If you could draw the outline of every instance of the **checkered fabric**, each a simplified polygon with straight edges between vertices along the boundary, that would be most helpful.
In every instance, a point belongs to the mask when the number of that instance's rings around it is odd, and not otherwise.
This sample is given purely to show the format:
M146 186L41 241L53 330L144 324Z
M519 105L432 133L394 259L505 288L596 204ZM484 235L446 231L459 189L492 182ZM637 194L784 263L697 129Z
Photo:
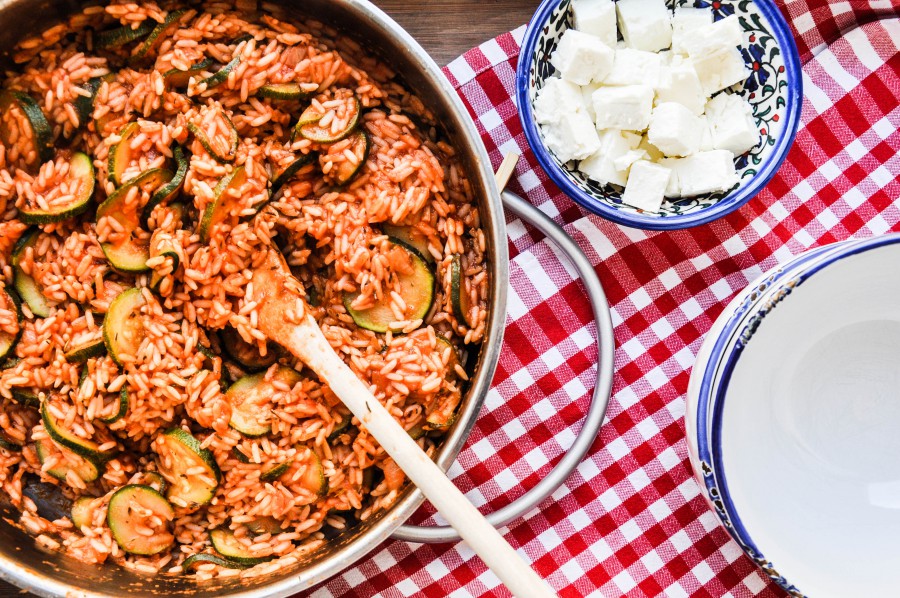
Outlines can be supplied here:
M554 187L527 147L513 100L516 59L524 27L487 42L450 64L446 71L478 124L495 167L511 149L523 154L511 186L564 226L586 251L602 280L612 306L616 340L614 393L602 433L579 468L553 497L505 531L505 535L562 596L782 596L782 592L745 556L708 508L692 475L685 444L684 401L690 371L703 337L732 296L763 271L814 245L900 230L900 7L896 0L817 2L795 0L779 5L791 21L803 56L805 95L801 128L787 161L765 190L741 209L709 225L683 231L654 233L621 227L585 212ZM597 358L590 311L582 289L553 247L535 230L514 219L508 221L512 262L506 336L494 384L468 443L449 473L476 506L492 509L504 506L535 484L566 451L588 406ZM416 545L388 540L368 558L313 591L314 596L508 596L507 592L466 545ZM434 522L428 504L412 520Z

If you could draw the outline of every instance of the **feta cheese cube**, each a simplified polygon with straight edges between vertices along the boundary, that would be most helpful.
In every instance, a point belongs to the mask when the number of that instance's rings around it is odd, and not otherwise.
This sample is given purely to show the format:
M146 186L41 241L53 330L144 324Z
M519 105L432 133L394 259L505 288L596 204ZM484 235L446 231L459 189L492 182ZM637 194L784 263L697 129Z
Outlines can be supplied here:
M640 160L647 160L648 156L647 152L641 149L632 149L614 160L613 161L614 167L619 171L627 171L631 165Z
M692 30L682 41L682 45L687 54L694 57L717 53L721 51L733 49L743 44L743 30L739 23L736 14Z
M705 114L699 117L702 121L701 132L702 133L699 151L709 151L715 149L713 141L712 131L709 124L707 115Z
M683 105L673 102L663 102L653 109L647 136L648 140L667 156L687 156L699 151L702 134L702 121Z
M607 85L633 85L646 84L655 86L660 77L661 59L659 54L630 48L616 50L612 69L602 81Z
M649 125L652 108L653 94L652 88L646 85L631 85L618 87L602 87L596 90L592 95L596 126L598 130L606 129L643 130Z
M638 149L643 150L647 154L649 161L657 162L663 159L664 157L663 153L655 146L647 140L646 136L642 137L638 146Z
M562 78L578 85L586 85L594 81L600 81L608 74L612 67L614 58L614 50L607 45L597 37L569 28L561 37L555 50L550 57L550 62L561 74Z
M672 51L678 53L686 55L687 51L683 43L689 38L694 30L701 28L712 23L712 14L710 10L705 8L698 8L676 7L672 21Z
M562 163L572 160L582 160L594 154L600 148L600 141L596 129L585 111L562 113L557 121L541 126L544 142Z
M533 106L534 117L539 124L549 124L557 122L562 114L585 111L585 103L581 89L576 84L554 77L545 80L543 87L538 91Z
M661 165L644 160L632 164L622 199L623 203L648 212L658 212L662 204L671 174L671 170Z
M750 104L738 95L726 93L720 93L711 99L706 105L706 113L709 123L714 148L727 150L736 155L742 154L756 146L760 139L760 134L753 116L753 110Z
M677 167L682 158L663 158L655 162L660 165L669 168L671 171L669 181L664 194L666 198L682 198L678 177Z
M676 102L683 105L696 115L702 114L704 110L707 96L702 87L698 76L691 59L675 55L668 66L662 68L656 92L656 99L657 103L670 102Z
M617 0L616 5L619 28L627 45L632 48L653 52L669 48L672 41L671 13L667 7L664 0Z
M610 47L615 47L617 40L617 29L615 4L610 0L573 0L571 5L574 18L574 25L576 30L598 37Z
M616 161L629 154L638 144L641 138L633 134L613 129L600 132L600 147L595 154L580 162L579 169L590 178L602 185L612 184L624 186L628 177L628 168L616 169Z
M590 84L585 86L581 86L580 89L584 106L587 113L593 122L595 119L595 114L593 106L592 95L600 86L600 84Z
M694 66L705 94L709 96L738 83L744 83L749 73L745 66L741 52L736 47L728 50L702 56L692 56Z
M666 189L666 197L689 197L703 194L730 190L738 181L734 163L734 155L726 150L713 150L696 154L683 158L663 160L659 162L672 170L672 177L678 179Z

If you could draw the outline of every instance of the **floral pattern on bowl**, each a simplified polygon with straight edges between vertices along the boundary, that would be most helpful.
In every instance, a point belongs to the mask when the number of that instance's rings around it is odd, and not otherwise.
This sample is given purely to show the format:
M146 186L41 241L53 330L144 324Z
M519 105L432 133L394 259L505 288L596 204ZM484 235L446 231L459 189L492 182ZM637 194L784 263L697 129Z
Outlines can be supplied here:
M542 140L540 128L534 121L532 108L536 95L548 78L555 76L556 72L549 59L563 33L573 25L569 0L545 0L537 12L525 35L517 75L517 96L520 114L527 138L539 161L557 185L583 207L618 223L648 229L677 229L706 223L736 209L757 194L774 174L787 154L798 126L802 97L799 60L790 30L771 0L666 0L669 6L709 7L716 21L736 13L745 34L745 45L741 50L750 75L746 81L729 89L749 100L760 130L761 141L756 147L736 160L739 183L728 192L665 201L659 214L646 212L622 203L620 189L598 184L579 171L575 162L563 163L547 149Z

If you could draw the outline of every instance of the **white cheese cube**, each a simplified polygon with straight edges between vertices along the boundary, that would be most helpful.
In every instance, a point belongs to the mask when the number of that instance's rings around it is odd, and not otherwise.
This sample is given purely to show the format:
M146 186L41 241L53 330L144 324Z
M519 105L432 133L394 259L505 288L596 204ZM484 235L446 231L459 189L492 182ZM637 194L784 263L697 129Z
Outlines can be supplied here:
M760 136L751 106L746 100L734 94L720 93L711 99L706 105L706 113L709 123L714 148L727 150L736 155L742 154L754 147L759 142Z
M736 48L703 56L697 56L693 57L694 66L705 94L710 96L719 91L727 88L738 83L744 83L749 73L745 66L741 52Z
M615 50L615 56L612 69L602 81L607 85L633 85L646 84L655 86L660 77L661 59L659 54L635 49L628 48Z
M686 55L687 51L683 43L688 39L694 30L712 24L712 13L709 9L703 8L698 8L676 7L672 21L672 51L678 53Z
M610 47L615 47L617 40L617 29L615 3L610 0L573 0L571 5L574 18L574 25L576 30L598 37Z
M560 161L565 162L572 160L582 160L594 154L600 148L600 142L598 134L586 112L577 112L563 113L557 121L541 127L544 141L549 149L553 152Z
M597 37L568 28L563 34L550 58L550 62L561 74L562 78L578 85L586 85L594 81L600 81L608 74L612 67L614 58L614 50Z
M698 153L688 157L675 159L666 159L660 162L672 170L672 176L677 177L677 181L669 186L666 191L667 197L689 197L703 194L730 190L738 181L733 154L726 150L714 150Z
M696 57L717 53L721 51L733 49L743 44L743 30L739 23L737 15L732 15L718 21L692 30L681 40L682 46L689 56Z
M701 131L702 133L699 151L709 151L715 149L713 141L712 131L709 124L707 115L705 114L699 117L702 122Z
M647 135L648 141L654 145L667 156L687 156L699 151L702 134L702 121L683 105L673 102L664 102L654 108L652 114Z
M671 102L676 102L683 105L696 115L703 114L707 97L703 90L692 60L677 55L672 58L670 65L661 68L659 83L656 89L656 103Z
M600 147L595 154L580 162L579 169L590 178L602 185L612 184L621 186L625 185L628 175L628 168L617 169L615 163L635 148L641 137L629 133L611 129L600 132Z
M663 153L655 146L647 140L646 136L642 137L638 146L638 149L642 150L647 154L649 161L657 162L665 158L664 157Z
M646 151L639 149L632 149L614 160L613 163L615 168L619 171L628 171L631 165L640 160L647 160L649 157Z
M671 174L671 170L663 166L644 160L633 163L631 167L626 186L622 196L622 202L647 212L658 212L662 204Z
M616 4L619 28L627 45L632 48L653 52L669 48L672 41L671 13L667 7L664 0L618 0Z
M656 161L659 165L669 168L671 172L668 184L664 194L666 198L681 198L682 196L679 183L677 165L684 159L680 158L663 158Z
M596 90L592 95L596 126L598 130L608 129L641 130L645 129L649 124L652 109L653 91L651 87L644 85L632 85L617 87L602 87Z
M541 124L549 124L557 122L562 114L585 111L585 104L581 89L573 83L555 77L545 80L543 87L538 91L533 106L535 120Z
M593 122L595 119L595 114L593 105L592 94L601 86L597 83L579 87L582 97L582 102L588 115L589 115Z

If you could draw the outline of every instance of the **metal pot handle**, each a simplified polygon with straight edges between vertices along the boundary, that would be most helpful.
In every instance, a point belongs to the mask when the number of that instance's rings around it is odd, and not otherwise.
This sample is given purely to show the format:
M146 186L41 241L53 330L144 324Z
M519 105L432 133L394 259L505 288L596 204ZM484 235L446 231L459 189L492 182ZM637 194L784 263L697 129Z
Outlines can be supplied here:
M597 331L598 356L597 377L590 406L581 429L570 449L565 452L559 463L530 490L508 505L486 516L489 523L498 528L503 527L526 514L547 498L563 484L579 464L598 435L603 422L612 388L614 356L614 339L611 315L604 290L590 262L579 246L559 225L530 203L510 191L503 191L502 196L504 206L528 223L539 229L565 253L580 275L592 307ZM461 539L455 530L448 526L437 527L402 525L392 534L392 538L419 543L457 542Z

